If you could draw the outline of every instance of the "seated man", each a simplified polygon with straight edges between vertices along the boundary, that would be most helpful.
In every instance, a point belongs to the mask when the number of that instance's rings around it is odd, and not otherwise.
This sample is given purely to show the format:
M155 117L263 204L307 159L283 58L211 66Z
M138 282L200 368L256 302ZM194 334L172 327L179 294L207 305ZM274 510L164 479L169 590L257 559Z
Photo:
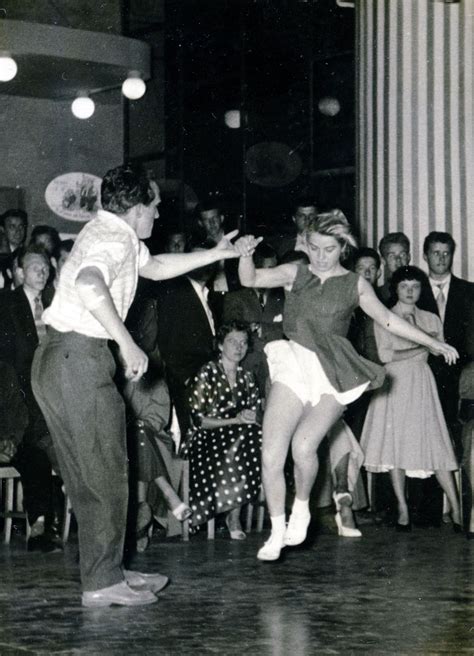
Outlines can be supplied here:
M23 438L24 432L28 424L28 412L20 390L16 373L12 366L2 360L0 362L0 464L7 464L11 463Z
M50 269L49 261L42 247L29 246L18 250L16 257L17 262L15 267L16 281L22 283L13 291L4 293L0 300L0 309L2 329L0 335L0 358L12 365L18 377L19 385L27 407L29 420L23 438L14 458L14 464L22 476L25 507L31 527L31 536L28 546L29 550L51 551L59 547L58 531L59 525L58 509L54 508L52 466L55 462L54 450L47 426L33 394L31 386L31 369L34 354L38 344L46 331L42 318L43 309L49 305L50 299L44 292Z

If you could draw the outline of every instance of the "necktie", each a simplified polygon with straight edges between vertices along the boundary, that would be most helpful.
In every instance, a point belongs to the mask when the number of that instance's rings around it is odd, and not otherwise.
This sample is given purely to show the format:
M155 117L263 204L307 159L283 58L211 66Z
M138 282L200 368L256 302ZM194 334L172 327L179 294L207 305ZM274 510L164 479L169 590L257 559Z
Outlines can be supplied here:
M265 305L265 294L263 291L259 291L258 294L259 303L260 303L262 309L264 309Z
M438 307L439 314L442 321L444 322L445 311L446 307L446 297L443 290L445 283L440 283L435 285L439 290L436 298L436 302Z
M35 303L34 308L34 318L38 339L40 342L46 333L46 327L42 319L43 309L43 305L40 296L36 296L34 300Z

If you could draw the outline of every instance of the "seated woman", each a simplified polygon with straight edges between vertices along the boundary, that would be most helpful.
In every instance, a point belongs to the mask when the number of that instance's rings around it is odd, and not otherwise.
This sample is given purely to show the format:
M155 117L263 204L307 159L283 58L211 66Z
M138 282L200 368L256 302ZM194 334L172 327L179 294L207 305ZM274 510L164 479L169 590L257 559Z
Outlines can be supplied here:
M168 536L180 533L177 523L189 518L192 512L177 494L182 468L182 460L175 454L174 443L170 434L166 429L170 418L170 399L166 384L158 375L156 366L152 366L139 382L126 381L123 386L123 394L127 403L128 415L129 456L132 479L138 481L136 535L138 551L143 551L147 548L149 540L149 531L154 517L168 529ZM155 490L150 484L155 483Z
M189 385L191 414L195 429L184 451L190 461L190 505L193 512L191 524L194 528L221 513L226 513L225 520L232 540L243 540L246 536L240 522L240 513L243 505L252 501L257 497L261 481L260 459L261 451L261 430L258 417L260 402L257 385L252 374L241 367L240 363L247 353L249 334L245 324L233 321L222 326L217 333L217 343L220 355L202 367Z
M386 384L372 396L361 437L361 446L365 453L365 467L372 472L389 471L398 506L398 521L396 527L398 531L409 531L411 527L405 492L405 476L425 479L434 473L449 500L454 528L458 533L461 529L460 509L452 472L458 468L432 372L427 362L429 349L406 338L393 335L379 324L375 324L375 336L381 361L385 363L387 378ZM442 340L442 325L438 315L421 310L416 306L426 275L417 267L407 266L398 269L392 276L391 287L398 301L391 311L436 339Z

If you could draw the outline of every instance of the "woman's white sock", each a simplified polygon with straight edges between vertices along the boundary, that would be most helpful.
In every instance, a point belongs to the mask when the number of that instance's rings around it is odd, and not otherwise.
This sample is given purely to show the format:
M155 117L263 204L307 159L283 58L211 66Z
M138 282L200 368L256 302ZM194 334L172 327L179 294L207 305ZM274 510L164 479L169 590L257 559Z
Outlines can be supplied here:
M310 514L309 507L309 499L305 500L302 500L295 497L292 509L292 514L300 516L305 516Z

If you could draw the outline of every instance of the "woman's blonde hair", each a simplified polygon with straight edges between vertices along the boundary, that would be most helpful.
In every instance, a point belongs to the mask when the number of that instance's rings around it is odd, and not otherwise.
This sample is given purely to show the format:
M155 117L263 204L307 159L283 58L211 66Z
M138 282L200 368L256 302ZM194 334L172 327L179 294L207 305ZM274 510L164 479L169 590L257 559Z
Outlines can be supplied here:
M324 235L331 236L335 238L341 246L344 254L348 248L357 248L358 244L354 236L351 231L351 227L343 212L339 209L334 209L327 212L317 214L315 217L310 219L307 226L307 234L314 232Z

